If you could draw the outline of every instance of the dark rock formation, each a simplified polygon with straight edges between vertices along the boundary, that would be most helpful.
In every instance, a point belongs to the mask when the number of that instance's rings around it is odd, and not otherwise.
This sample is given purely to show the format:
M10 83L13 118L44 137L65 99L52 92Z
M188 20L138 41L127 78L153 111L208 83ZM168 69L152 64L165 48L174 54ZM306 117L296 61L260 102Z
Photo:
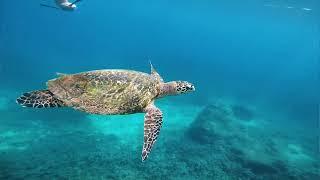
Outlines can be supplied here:
M252 111L249 109L243 106L239 105L235 105L231 106L232 111L234 116L238 119L240 120L244 120L248 121L253 119L254 115Z
M250 109L243 106L236 105L210 104L205 107L198 115L186 132L186 136L190 142L196 143L199 146L197 151L200 155L203 150L203 154L208 154L207 160L214 161L217 168L221 170L221 174L236 175L237 178L252 179L319 179L320 174L317 170L318 166L312 164L318 159L308 152L300 143L304 141L293 141L293 138L284 135L286 132L276 134L272 126L267 126L259 120L255 122L254 114ZM222 160L210 157L209 155L216 157L223 157ZM212 152L208 152L209 148Z
M229 124L231 120L229 117L230 113L227 110L227 109L221 106L212 104L205 107L199 114L195 120L191 125L187 132L187 136L196 142L205 144L208 143L213 143L217 140L221 138L221 134L218 132L225 129L229 129Z

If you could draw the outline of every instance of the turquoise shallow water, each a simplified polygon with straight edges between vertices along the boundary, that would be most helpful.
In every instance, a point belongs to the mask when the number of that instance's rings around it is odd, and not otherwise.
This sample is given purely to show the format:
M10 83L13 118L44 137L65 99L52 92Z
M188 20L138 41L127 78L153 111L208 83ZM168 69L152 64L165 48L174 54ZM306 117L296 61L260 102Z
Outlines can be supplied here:
M184 179L261 179L294 179L316 180L320 178L318 101L319 97L319 14L320 3L316 0L298 1L237 1L233 0L219 1L180 0L166 1L152 1L138 0L82 1L75 12L65 12L39 6L39 1L15 3L12 7L12 1L2 0L0 7L0 179ZM19 107L14 100L24 92L45 88L45 82L56 77L56 72L73 73L98 69L129 69L150 73L149 61L150 59L165 81L186 80L195 84L196 91L186 95L167 97L156 101L156 105L163 111L164 117L160 135L147 161L141 163L141 150L143 142L143 114L112 116L91 115L68 108L35 109Z

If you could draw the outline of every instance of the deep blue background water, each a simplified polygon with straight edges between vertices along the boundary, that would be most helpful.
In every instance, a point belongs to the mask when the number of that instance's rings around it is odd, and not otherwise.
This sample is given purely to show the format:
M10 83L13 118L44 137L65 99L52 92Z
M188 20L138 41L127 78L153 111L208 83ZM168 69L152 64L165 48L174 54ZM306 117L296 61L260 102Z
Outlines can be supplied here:
M6 0L2 0L0 4L0 78L2 87L16 88L20 91L43 88L47 79L53 78L55 72L61 72L70 73L95 69L112 68L134 69L144 71L149 71L148 61L150 58L165 79L170 80L180 79L192 81L196 84L198 92L193 97L193 101L199 103L205 103L209 97L232 97L255 103L256 101L265 102L276 111L288 113L294 120L307 122L314 127L317 119L317 106L319 98L319 83L318 79L319 63L319 12L320 2L315 0L299 1L242 1L228 0L224 1L172 0L151 1L143 0L84 0L75 12L64 12L48 8L39 7L39 3L44 1L25 1L16 3ZM311 8L310 12L300 8ZM291 6L295 9L287 9L286 6Z

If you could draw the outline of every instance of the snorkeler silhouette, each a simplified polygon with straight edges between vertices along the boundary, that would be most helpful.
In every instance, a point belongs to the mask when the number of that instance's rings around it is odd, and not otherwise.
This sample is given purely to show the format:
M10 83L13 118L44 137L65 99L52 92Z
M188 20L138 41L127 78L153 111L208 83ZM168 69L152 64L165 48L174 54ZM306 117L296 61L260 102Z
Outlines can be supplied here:
M67 11L72 11L76 9L77 8L76 3L80 2L82 0L76 0L73 2L72 3L67 0L54 0L57 6L53 6L45 4L39 4L42 6L51 8L64 10Z

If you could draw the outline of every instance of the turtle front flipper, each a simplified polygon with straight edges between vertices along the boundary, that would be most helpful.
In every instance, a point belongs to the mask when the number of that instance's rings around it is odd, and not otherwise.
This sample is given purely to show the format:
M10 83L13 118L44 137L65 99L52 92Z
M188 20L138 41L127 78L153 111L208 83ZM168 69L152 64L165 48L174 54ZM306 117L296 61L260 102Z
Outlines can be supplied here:
M54 97L54 94L48 90L36 90L38 91L34 91L25 93L16 100L17 103L24 107L42 108L49 107L60 107L64 106L64 103L60 100Z
M162 126L162 122L163 116L161 110L154 105L152 104L145 108L146 116L145 114L144 125L144 142L142 152L142 161L146 160L154 144L155 143L160 132L160 130Z

